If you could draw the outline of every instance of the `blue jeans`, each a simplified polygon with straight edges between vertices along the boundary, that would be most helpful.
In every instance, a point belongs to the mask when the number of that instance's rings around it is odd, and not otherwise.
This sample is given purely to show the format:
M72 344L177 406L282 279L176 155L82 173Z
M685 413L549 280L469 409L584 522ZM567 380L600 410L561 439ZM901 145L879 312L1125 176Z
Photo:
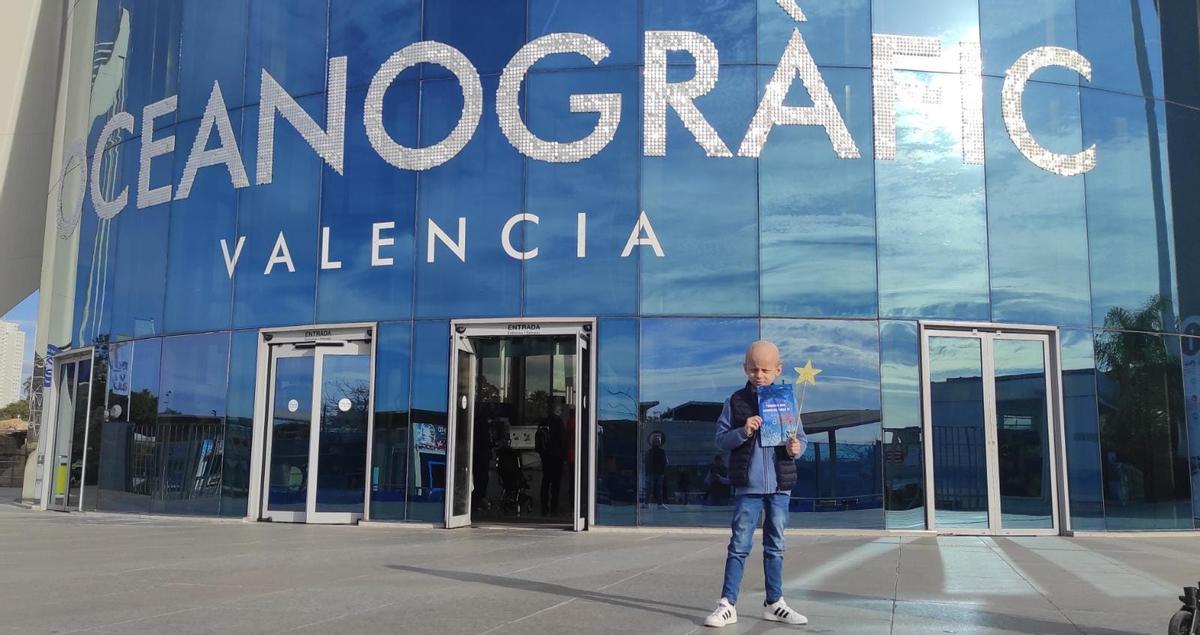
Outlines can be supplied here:
M786 493L777 493L772 495L740 495L735 497L735 509L731 525L732 531L725 567L722 595L731 604L736 604L743 574L745 561L752 548L754 533L760 518L765 513L763 524L763 561L765 577L766 599L769 604L782 598L782 571L785 546L784 532L787 522L790 495Z

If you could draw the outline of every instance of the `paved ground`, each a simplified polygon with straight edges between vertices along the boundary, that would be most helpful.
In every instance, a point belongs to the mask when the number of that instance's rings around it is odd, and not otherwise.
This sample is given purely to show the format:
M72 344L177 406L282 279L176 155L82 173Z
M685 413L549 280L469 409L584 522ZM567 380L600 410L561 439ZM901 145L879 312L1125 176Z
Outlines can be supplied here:
M32 512L0 503L0 632L199 633L203 632L418 633L695 633L718 593L725 539L717 534L598 532L583 535L543 530L470 529L454 531L406 528L300 526ZM1200 577L1200 538L1098 539L855 538L791 536L785 576L787 597L813 621L803 633L1164 633L1180 586ZM723 633L780 633L793 629L769 626L755 609L763 600L760 563L748 567L741 622Z

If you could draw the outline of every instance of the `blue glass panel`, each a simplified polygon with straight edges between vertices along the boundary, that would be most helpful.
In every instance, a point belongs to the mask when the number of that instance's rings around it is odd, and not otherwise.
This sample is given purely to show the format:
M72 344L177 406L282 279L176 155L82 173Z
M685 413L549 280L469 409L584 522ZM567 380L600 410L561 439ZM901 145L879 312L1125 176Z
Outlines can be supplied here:
M1097 145L1097 167L1085 176L1094 324L1108 328L1150 331L1173 331L1176 327L1173 305L1174 295L1173 246L1170 227L1171 209L1166 190L1167 160L1166 126L1161 110L1144 99L1085 89L1082 96L1084 146ZM1125 323L1134 314L1154 321L1134 326Z
M1088 0L1085 10L1078 11L1078 28L1079 51L1092 62L1093 76L1090 86L1134 94L1162 97L1162 45L1157 0Z
M372 472L369 476L371 484L371 518L376 519L404 520L410 431L409 418L410 371L412 358L412 323L381 323L376 343L376 353L374 406L375 410Z
M762 313L775 316L834 316L873 317L877 311L874 178L873 164L867 159L847 160L838 158L824 129L817 126L776 127L766 144L760 162L761 253L762 269ZM823 72L830 91L862 154L869 155L873 137L870 71L833 69ZM797 81L787 105L807 106L812 104L801 83ZM760 91L770 79L773 69L760 69Z
M323 161L289 124L277 116L275 136L273 182L268 185L256 185L239 191L238 235L247 237L235 272L234 317L235 328L312 323L314 316L314 299L316 282L320 179ZM287 264L274 264L269 275L265 273L281 232L296 270L290 273ZM257 126L246 126L243 131L243 155L248 166L255 164L256 154L248 150L257 145ZM299 104L317 121L324 121L324 102L322 94L299 100ZM244 121L257 121L258 107L245 109Z
M218 515L221 495L221 477L230 337L229 332L167 338L163 340L159 407L156 435L158 446L158 462L156 468L162 479L151 501L151 512L205 515Z
M880 325L880 346L884 472L884 489L887 528L897 530L921 530L926 528L924 458L918 328L916 323L884 321Z
M363 125L349 125L347 129L344 171L340 176L329 166L324 166L321 226L329 228L329 262L341 262L340 269L320 269L318 276L317 321L324 323L409 318L412 312L414 206L416 197L416 172L399 170L382 160L369 143ZM384 109L388 131L397 142L411 147L416 145L417 130L418 88L416 82L404 82L393 86L388 93ZM380 259L393 259L392 265L373 266L372 239L374 223L394 222L394 229L380 229L380 241L392 240L395 244L379 246ZM365 89L350 92L347 121L361 121Z
M1190 529L1194 527L1189 489L1188 454L1182 387L1179 338L1135 333L1107 331L1095 335L1100 432L1103 465L1106 526L1108 530L1153 530Z
M1088 331L1062 330L1060 334L1061 344L1062 387L1065 422L1067 469L1072 527L1076 530L1104 530L1103 487L1100 459L1101 455L1096 386L1096 369L1092 333Z
M1191 477L1191 488L1193 515L1196 527L1200 529L1200 337L1181 337L1185 411L1187 426L1187 436L1189 440L1189 470ZM1193 323L1191 331L1200 333L1200 328Z
M111 219L101 219L97 217L90 193L90 187L85 189L80 220L75 230L78 237L72 340L72 347L86 346L109 336L113 306L113 286L116 270L111 264L118 256L119 224L125 219L134 222L136 192L137 188L138 143L132 140L104 150L99 169L102 195L105 200L113 200L127 187L128 204L123 214ZM161 212L166 215L166 208L155 208L145 213Z
M124 110L129 93L124 81L129 53L129 42L132 36L132 21L128 7L122 6L122 0L96 0L96 7L93 52L91 56L98 76L105 77L100 82L92 81L90 85L73 88L70 99L88 100L92 112L104 112L104 116L93 118L88 132L87 147L89 151L95 148L96 140L109 115ZM140 123L140 109L130 111ZM135 129L135 136L140 133L140 124ZM91 100L97 102L94 110L90 105Z
M187 199L172 201L168 251L165 318L164 331L170 333L193 332L228 328L230 324L233 288L221 244L223 240L231 258L235 254L238 240L237 223L237 196L229 172L223 164L199 169ZM191 120L176 127L181 154L175 164L175 184L181 183L188 153L196 138L200 122ZM235 136L239 136L242 126L242 111L236 110L229 113ZM208 148L219 147L219 135L214 130L208 141ZM243 167L252 174L254 165L243 160Z
M371 355L367 354L353 355L334 355L321 357L321 377L318 429L319 457L315 482L315 512L364 513L368 433L368 419L370 412Z
M226 394L227 414L223 442L223 458L220 513L224 516L243 517L250 515L248 506L255 392L257 377L257 351L259 335L252 330L232 333L229 360L229 378Z
M424 8L424 39L445 43L463 52L481 74L497 74L525 42L526 14L526 2L522 0L440 0L436 2L426 2ZM449 71L439 66L426 65L423 70L425 77L446 77Z
M989 524L989 491L987 430L981 340L974 337L939 337L928 337L928 361L929 395L931 419L929 423L932 463L931 469L935 522L938 529L988 530Z
M758 337L758 322L752 319L646 319L641 322L641 357L639 450L643 478L639 490L642 507L639 522L644 525L687 525L728 526L731 508L725 499L709 502L702 492L704 480L719 453L714 442L717 419L728 396L746 383L743 367L745 347ZM651 438L660 439L664 443L652 445Z
M638 0L573 0L566 2L559 0L529 0L529 40L553 33L585 33L599 40L609 47L611 54L602 62L605 66L635 64L639 61L640 42ZM540 62L537 68L588 68L593 66L590 60L580 55L557 55Z
M880 312L882 316L960 319L988 319L987 237L983 166L966 164L962 155L961 88L959 75L902 72L899 76L941 96L940 103L900 101L896 104L896 160L876 161Z
M155 207L139 211L128 210L116 219L117 244L126 246L116 250L110 300L112 305L111 337L115 340L145 337L162 334L165 289L167 274L168 234L172 205L160 205Z
M161 350L161 339L149 339L113 345L110 357L109 402L110 416L105 419L101 428L97 510L149 513L152 488L157 482L155 467L155 435ZM119 387L114 380L123 368L126 383ZM119 412L112 410L113 406L120 406Z
M979 8L984 74L1002 78L1011 66L1025 53L1037 47L1048 46L1077 50L1076 33L1076 0L980 0ZM1078 74L1066 68L1053 67L1039 71L1035 76L1035 80L1076 85L1080 79Z
M273 0L250 0L250 37L247 51L245 96L247 104L257 103L260 95L262 70L266 69L275 80L293 96L308 95L322 91L326 84L327 56L327 15L330 0L291 0L284 2Z
M410 441L407 519L438 522L444 519L446 488L446 458L447 418L450 339L448 322L414 322L412 345L412 436Z
M557 164L528 160L527 173L526 210L539 216L540 224L523 224L526 249L539 248L538 257L525 263L525 314L530 315L590 315L635 314L637 309L637 261L633 256L621 258L622 250L638 219L638 164L641 152L637 125L638 99L638 77L633 70L599 70L531 75L527 85L529 125L534 134L548 140L571 142L589 135L598 121L598 114L569 114L569 95L616 93L622 94L622 123L614 140L599 155L579 163ZM578 213L586 213L586 258L577 258Z
M944 47L956 47L961 41L979 41L979 10L977 2L964 2L960 0L907 0L901 3L890 0L872 0L873 32L879 33L940 38Z
M777 64L794 30L799 29L819 66L849 66L871 68L871 0L822 0L818 2L798 2L808 20L799 24L774 0L758 0L758 63L763 64Z
M130 35L121 91L121 109L134 115L140 132L142 110L145 106L178 93L180 38L183 8L179 1L141 0L123 0L121 9L129 12ZM176 117L173 113L156 119L156 129L175 123ZM98 51L102 41L98 34ZM119 32L119 23L113 33Z
M755 254L758 232L756 164L751 160L735 158L709 158L672 110L668 110L666 157L645 157L642 162L643 208L663 249L664 257L656 257L650 246L637 246L642 269L641 304L643 314L676 315L756 315L758 311L758 262ZM756 108L755 69L748 67L725 67L714 90L694 102L734 153ZM694 74L691 67L672 68L671 81L685 81Z
M997 321L1031 324L1054 324L1086 326L1091 323L1087 229L1083 178L1060 176L1039 168L1023 156L1011 141L1000 110L1002 80L989 78L985 83L988 217L993 318ZM1082 150L1078 88L1031 83L1025 93L1025 117L1031 131L1041 144L1057 153L1074 154Z
M796 386L798 403L809 442L804 454L797 459L798 482L791 494L789 527L827 527L884 528L883 465L881 453L881 391L879 328L876 321L794 320L763 320L762 337L779 345L784 370L779 380L794 383L797 377L795 369L809 361L822 370L814 385Z
M421 39L421 0L330 0L329 57L348 56L347 80L350 87L366 86L383 63L395 52Z
M517 315L520 307L520 261L510 258L503 249L500 238L503 225L513 215L521 212L523 161L500 131L497 118L484 115L473 138L458 156L438 168L420 174L418 218L417 316L422 317L459 317ZM430 145L444 138L457 123L462 109L461 90L456 81L424 81L422 100L421 145ZM467 218L465 262L460 261L441 240L435 239L435 262L427 262L430 219L453 239L458 238L459 217ZM484 78L484 113L494 112L497 78ZM522 249L518 233L514 232L513 247Z
M720 54L720 61L724 64L746 63L751 64L756 61L756 31L757 9L755 4L746 0L644 0L643 30L693 31L703 34L714 42Z
M1168 129L1174 142L1170 146L1170 189L1172 202L1174 236L1186 241L1188 237L1200 236L1200 215L1193 212L1200 207L1200 182L1195 178L1200 172L1200 154L1194 151L1192 140L1200 139L1200 111L1167 102L1166 107ZM1200 337L1200 249L1182 248L1175 253L1178 282L1178 308L1181 319L1181 332Z
M247 0L183 0L183 35L179 66L179 122L201 117L215 82L219 83L227 108L237 108L243 103L246 54L249 24ZM253 83L260 81L257 69L248 78Z
M596 523L603 525L636 525L636 504L638 485L638 328L637 320L599 320L597 331L597 374L596 407L598 414L596 485ZM719 489L718 479L712 479L707 493L714 497L729 493Z

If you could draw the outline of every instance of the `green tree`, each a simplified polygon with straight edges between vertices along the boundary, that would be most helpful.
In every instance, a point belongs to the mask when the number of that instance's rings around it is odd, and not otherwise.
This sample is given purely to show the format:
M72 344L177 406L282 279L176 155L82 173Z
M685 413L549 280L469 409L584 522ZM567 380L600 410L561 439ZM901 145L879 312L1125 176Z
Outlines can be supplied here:
M1105 317L1105 332L1098 333L1096 339L1097 368L1111 384L1111 397L1105 400L1102 392L1100 415L1102 447L1106 454L1113 453L1119 463L1135 469L1135 482L1129 484L1129 502L1162 500L1167 501L1176 499L1178 486L1186 480L1186 465L1180 462L1178 429L1182 422L1180 361L1155 333L1164 331L1164 317L1172 314L1169 299L1157 295L1138 310L1113 307ZM1111 481L1116 475L1106 473L1106 480ZM1113 466L1105 464L1106 471Z
M0 420L17 419L28 421L29 417L28 401L21 400L9 404L0 409Z

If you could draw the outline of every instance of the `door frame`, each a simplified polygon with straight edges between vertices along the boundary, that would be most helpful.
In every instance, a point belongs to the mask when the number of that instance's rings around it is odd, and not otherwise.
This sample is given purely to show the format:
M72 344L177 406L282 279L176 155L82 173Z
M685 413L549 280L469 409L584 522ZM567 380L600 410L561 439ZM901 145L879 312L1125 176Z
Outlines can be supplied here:
M1072 535L1069 508L1069 497L1061 352L1061 334L1056 326L966 322L920 321L918 342L925 486L925 513L927 530L950 535ZM932 407L930 390L929 339L940 335L964 337L980 336L1009 337L1013 339L1044 339L1047 343L1045 354L1048 389L1049 431L1047 438L1049 444L1053 529L991 529L999 526L1000 500L992 501L989 486L989 528L981 530L965 528L939 529L936 524L935 493L933 467ZM984 381L985 437L991 440L996 431L994 383ZM990 337L982 337L981 342L981 362L984 377L994 377L994 360ZM999 478L994 448L986 449L987 476L989 483Z
M445 528L452 529L471 526L473 476L468 468L466 512L462 514L454 514L454 507L456 492L456 470L455 459L458 445L457 436L457 427L460 423L458 414L461 409L466 411L473 424L466 427L468 445L467 450L467 465L473 468L474 431L473 427L475 394L477 388L475 379L478 371L478 358L469 335L452 330L452 342L449 389L450 388L447 422L447 433L444 506ZM467 402L459 406L459 387L458 377L461 370L461 361L464 357L470 365L467 373L469 388L463 397Z
M452 320L450 326L450 367L448 387L447 452L447 501L444 521L447 528L451 528L450 504L454 433L456 407L454 403L457 391L457 343L460 338L489 337L526 337L573 335L587 340L587 352L590 368L588 385L585 392L588 403L586 420L581 420L578 406L576 410L576 432L575 436L576 460L572 476L574 493L572 530L584 531L595 523L596 460L598 434L596 405L597 365L597 318L492 318ZM582 357L577 346L575 361L575 382L581 382ZM586 473L582 473L584 464L579 453L585 433L588 441ZM580 509L580 491L585 482L588 488L586 509ZM580 387L576 386L577 396Z
M69 511L82 511L83 498L82 493L82 479L80 484L79 505L73 510L66 503L60 508L50 506L53 496L55 455L54 451L58 442L58 412L61 383L61 370L64 365L90 360L94 368L95 358L95 347L59 351L52 359L52 383L49 396L44 396L43 413L54 413L51 426L42 425L39 443L39 454L43 455L42 476L43 487L40 498L40 506L42 510ZM84 460L86 460L86 448L90 414L92 382L89 378L89 388L85 406L86 412L85 419ZM76 394L76 409L80 403ZM68 480L70 472L69 457L68 459ZM69 502L69 484L66 499ZM79 379L76 372L76 386Z
M364 514L334 512L323 514L307 514L303 522L318 523L349 523L359 520L370 520L370 497L373 444L378 328L375 322L364 323L327 324L260 329L258 336L250 473L246 520L253 521L268 520L266 512L267 473L265 463L270 435L271 389L274 378L274 358L271 347L293 344L322 344L364 342L370 354L368 419L364 487ZM314 397L319 394L320 369L316 365L322 354L319 348L313 355L314 371Z

